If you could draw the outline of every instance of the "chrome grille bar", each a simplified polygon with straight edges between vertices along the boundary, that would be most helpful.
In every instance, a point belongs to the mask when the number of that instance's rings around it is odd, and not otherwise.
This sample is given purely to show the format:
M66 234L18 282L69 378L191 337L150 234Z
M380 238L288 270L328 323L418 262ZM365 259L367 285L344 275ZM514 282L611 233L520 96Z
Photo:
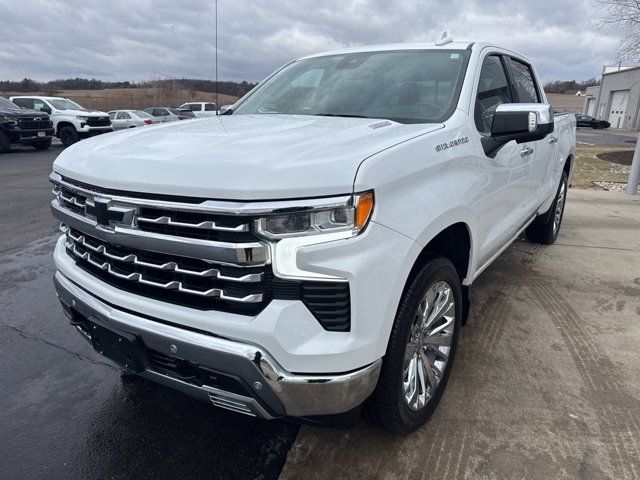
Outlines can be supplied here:
M158 282L145 278L142 274L138 273L123 274L115 270L113 266L108 262L104 262L95 258L87 251L83 252L79 251L76 244L71 241L65 244L67 248L75 256L106 272L115 277L168 290L173 290L203 297L218 298L222 300L243 303L258 303L262 301L263 297L261 293L252 294L241 297L236 297L226 294L224 290L219 288L213 288L203 291L184 287L181 281L171 281L164 283Z
M60 204L55 198L51 203L52 214L60 221L69 227L82 232L91 232L91 236L107 244L115 244L134 249L207 260L224 265L243 266L247 267L256 266L263 266L269 263L269 250L266 244L257 241L242 243L235 243L214 241L149 232L127 227L116 226L108 228L98 224L95 220L79 214Z
M260 282L263 278L263 273L256 273L248 274L238 277L230 276L222 274L219 269L211 268L204 270L193 270L180 267L177 263L172 261L160 264L140 260L138 256L134 254L118 255L110 251L105 244L100 244L95 246L88 242L83 234L76 235L65 226L61 226L61 231L66 234L69 239L87 249L104 256L110 259L125 263L129 263L159 270L170 271L194 276L202 278L214 278L227 281L248 283L253 282Z
M194 223L175 221L170 216L162 216L155 218L137 216L137 221L144 223L167 225L171 226L192 228L210 230L233 232L249 232L249 224L242 224L235 227L227 227L218 225L212 221L206 221Z

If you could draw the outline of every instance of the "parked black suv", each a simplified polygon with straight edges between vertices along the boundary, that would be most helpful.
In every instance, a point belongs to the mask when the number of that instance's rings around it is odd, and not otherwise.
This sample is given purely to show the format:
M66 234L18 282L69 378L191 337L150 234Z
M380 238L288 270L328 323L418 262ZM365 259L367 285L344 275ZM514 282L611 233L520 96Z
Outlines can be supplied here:
M603 129L608 128L612 125L608 121L602 120L598 120L590 116L576 114L577 126L580 127L590 127L594 129Z
M0 97L0 153L4 153L10 150L12 144L17 144L30 145L39 150L44 150L50 147L54 131L52 122L47 114L42 112L21 108L3 97Z

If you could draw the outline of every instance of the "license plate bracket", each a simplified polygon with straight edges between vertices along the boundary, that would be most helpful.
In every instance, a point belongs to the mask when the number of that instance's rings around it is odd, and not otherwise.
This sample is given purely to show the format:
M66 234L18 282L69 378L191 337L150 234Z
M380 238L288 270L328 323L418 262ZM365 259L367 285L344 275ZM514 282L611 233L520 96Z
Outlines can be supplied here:
M145 370L147 362L146 355L141 341L139 337L133 334L119 330L108 328L90 318L87 322L91 337L92 345L97 352L113 361L127 370L134 373L139 373Z
M39 131L37 134L38 137L44 137L46 136L46 132L42 131Z

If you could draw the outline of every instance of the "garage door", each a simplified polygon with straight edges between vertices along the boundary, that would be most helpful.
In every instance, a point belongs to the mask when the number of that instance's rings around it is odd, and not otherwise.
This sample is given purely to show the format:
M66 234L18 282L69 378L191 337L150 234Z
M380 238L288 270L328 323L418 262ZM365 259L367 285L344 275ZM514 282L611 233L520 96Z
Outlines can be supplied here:
M587 106L587 110L586 115L594 117L595 115L595 98L589 98L588 101Z
M629 90L622 90L620 91L614 91L612 97L609 119L608 120L613 128L622 128L624 125L625 113L629 96Z

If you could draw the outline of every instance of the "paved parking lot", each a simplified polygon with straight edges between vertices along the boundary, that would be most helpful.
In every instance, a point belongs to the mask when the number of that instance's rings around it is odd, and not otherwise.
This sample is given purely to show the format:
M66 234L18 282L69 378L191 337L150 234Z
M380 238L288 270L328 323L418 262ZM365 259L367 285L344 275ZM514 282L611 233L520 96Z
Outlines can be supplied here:
M55 223L48 213L49 187L47 177L59 147L43 153L27 149L0 157L0 329L2 394L0 398L0 478L275 478L281 471L284 478L640 478L640 210L640 198L605 192L570 190L563 230L557 244L548 248L517 241L480 279L472 292L474 307L470 323L462 332L461 345L450 383L436 415L425 427L407 438L392 437L362 422L356 429L345 431L304 428L285 422L263 422L221 411L145 381L126 381L71 330L60 310L51 284L53 269L50 253L55 239Z
M607 146L626 147L632 147L636 144L638 136L638 132L628 131L629 130L609 129L595 130L589 127L577 127L577 143L579 144Z

